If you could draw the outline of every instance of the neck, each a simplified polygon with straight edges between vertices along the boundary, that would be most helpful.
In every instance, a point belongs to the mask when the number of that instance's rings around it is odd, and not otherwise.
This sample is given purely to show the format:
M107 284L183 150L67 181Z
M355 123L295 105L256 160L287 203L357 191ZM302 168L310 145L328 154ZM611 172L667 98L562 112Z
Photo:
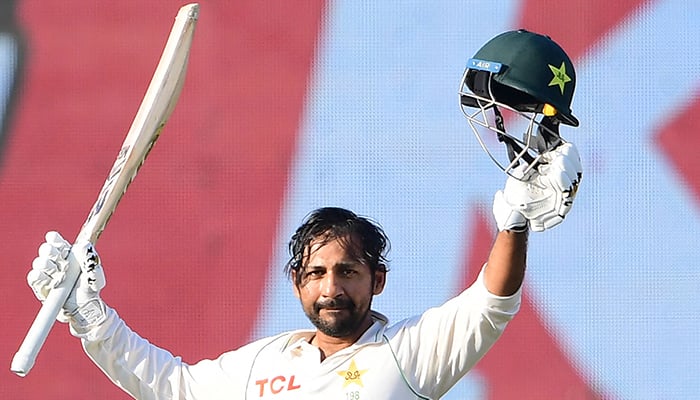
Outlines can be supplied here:
M330 336L322 332L317 330L311 341L311 344L319 348L321 355L321 361L335 353L348 347L355 343L373 323L371 316L369 313L366 319L357 327L352 334L341 337Z

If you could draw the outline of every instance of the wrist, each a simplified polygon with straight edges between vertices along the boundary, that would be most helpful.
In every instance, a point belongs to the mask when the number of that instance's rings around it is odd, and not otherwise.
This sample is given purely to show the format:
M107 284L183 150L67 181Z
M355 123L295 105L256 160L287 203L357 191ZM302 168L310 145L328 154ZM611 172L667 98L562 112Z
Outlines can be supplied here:
M104 304L100 298L94 298L79 306L70 316L70 320L71 330L78 334L82 334L98 326L104 322L106 318L106 310Z
M504 232L521 233L528 233L529 231L529 227L528 222L526 219L523 225L519 223L511 226L507 226L502 229L498 230Z
M494 197L493 208L493 212L496 222L499 231L503 231L524 232L528 231L529 224L527 219L521 212L514 210L505 198L502 191L497 191Z

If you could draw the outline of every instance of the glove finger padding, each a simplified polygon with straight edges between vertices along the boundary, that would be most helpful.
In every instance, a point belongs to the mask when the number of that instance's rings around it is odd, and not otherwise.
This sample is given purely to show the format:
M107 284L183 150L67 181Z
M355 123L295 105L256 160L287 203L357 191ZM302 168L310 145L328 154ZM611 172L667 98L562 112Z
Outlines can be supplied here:
M58 266L50 259L42 257L38 257L33 260L32 267L27 276L28 283L38 300L42 302L46 299L51 289L55 287L55 278L59 272Z
M100 289L105 288L106 282L99 256L91 243L86 241L79 241L73 247L56 232L52 231L46 234L44 243L39 247L38 256L32 263L32 267L27 276L27 280L35 295L42 302L46 299L50 292L65 279L65 272L69 263L69 253L73 262L77 262L81 270L78 280L62 308L62 312L56 318L61 322L71 322L71 332L77 336L103 321L105 317L104 306L99 296Z
M99 256L91 242L81 241L74 244L73 251L76 257L80 262L81 272L80 279L76 287L77 291L78 303L82 295L93 296L99 293L99 291L105 287L106 281L104 273Z
M571 209L582 177L582 168L578 151L572 143L566 143L549 152L543 154L536 178L537 184L546 192L550 192L551 198L550 209L538 215L529 215L525 213L530 222L531 230L536 231L543 231L560 224Z
M518 179L512 176L508 178L500 198L494 198L494 211L499 229L503 230L501 222L510 218L510 210L521 214L523 218L529 222L530 229L534 231L543 231L560 224L571 209L582 175L582 169L578 152L574 145L570 143L565 143L552 151L542 154L538 160L540 164L536 170L528 170L526 165L519 166L516 170ZM497 214L497 201L504 202L507 206L499 205Z
M67 257L71 247L69 243L58 233L54 231L50 231L45 236L45 242L41 244L38 250L38 256L32 261L32 268L27 275L27 281L39 301L43 302L48 296L49 292L61 283L65 278L65 273L68 262ZM57 320L64 323L68 322L69 318L63 313L59 313Z

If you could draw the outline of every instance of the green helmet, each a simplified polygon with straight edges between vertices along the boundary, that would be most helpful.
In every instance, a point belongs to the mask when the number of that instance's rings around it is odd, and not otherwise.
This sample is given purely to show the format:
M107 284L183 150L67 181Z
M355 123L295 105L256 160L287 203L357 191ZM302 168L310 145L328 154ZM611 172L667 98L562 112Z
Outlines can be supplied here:
M473 91L484 90L478 87L478 81L474 79L480 71L492 71L495 65L500 65L500 70L492 75L496 100L509 105L517 109L521 108L525 111L541 112L541 108L547 103L554 107L559 115L562 123L578 127L579 122L572 114L571 107L576 81L575 69L570 59L563 49L549 37L520 29L500 34L487 42L469 61L467 77L467 86ZM489 63L490 68L483 68Z
M497 160L493 160L507 172L518 165L520 158L530 165L540 153L550 150L562 142L558 131L560 123L576 127L580 123L571 110L576 81L574 66L568 56L560 46L547 36L520 29L499 34L484 44L469 61L463 76L459 93L462 109L481 144L485 146L478 132L478 127L486 128L497 133L499 141L505 142L509 152L510 164L505 168ZM522 140L506 133L499 107L515 112L530 122ZM485 117L487 110L494 110L496 124L492 125ZM544 115L540 121L534 120L538 114ZM470 112L467 108L478 108L477 112ZM534 134L536 125L538 134Z

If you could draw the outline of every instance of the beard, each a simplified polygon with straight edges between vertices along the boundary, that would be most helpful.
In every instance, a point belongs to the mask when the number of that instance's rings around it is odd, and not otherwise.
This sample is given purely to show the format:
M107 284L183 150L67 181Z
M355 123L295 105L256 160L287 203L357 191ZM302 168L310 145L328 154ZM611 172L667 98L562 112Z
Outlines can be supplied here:
M304 309L306 316L319 331L328 336L339 338L346 337L354 335L369 312L369 307L365 310L360 310L351 299L344 298L331 300L324 302L315 302L310 310ZM322 309L331 309L335 311L323 318L320 314Z

